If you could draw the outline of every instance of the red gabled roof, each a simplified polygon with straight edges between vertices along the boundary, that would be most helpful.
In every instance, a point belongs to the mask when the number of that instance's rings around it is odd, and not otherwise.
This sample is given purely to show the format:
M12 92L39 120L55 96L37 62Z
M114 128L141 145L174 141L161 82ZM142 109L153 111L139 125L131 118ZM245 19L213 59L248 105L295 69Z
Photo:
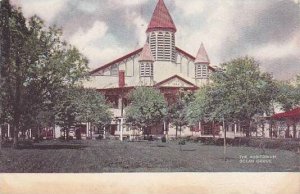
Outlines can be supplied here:
M142 50L142 48L139 49L134 51L126 55L111 62L96 69L90 72L90 75L94 74L111 66L124 60L125 59L135 55L141 52Z
M175 78L177 78L182 81L190 85L192 85L192 88L196 88L194 89L198 88L196 85L177 75L175 75L171 77L158 83L153 86L155 87L159 87L165 83L166 83L171 80Z
M166 29L175 32L177 31L176 27L168 10L163 0L159 0L154 11L152 18L148 27L147 32L149 32L153 30L162 29Z
M148 43L147 42L144 46L144 47L140 56L139 61L149 61L154 62L155 60L151 52L151 51L150 47Z
M298 119L299 121L300 117L300 107L298 108L296 108L290 111L285 112L281 113L275 114L271 117L274 119Z
M210 61L207 53L203 44L202 42L201 45L199 49L195 60L195 64L205 64L209 65L210 63Z

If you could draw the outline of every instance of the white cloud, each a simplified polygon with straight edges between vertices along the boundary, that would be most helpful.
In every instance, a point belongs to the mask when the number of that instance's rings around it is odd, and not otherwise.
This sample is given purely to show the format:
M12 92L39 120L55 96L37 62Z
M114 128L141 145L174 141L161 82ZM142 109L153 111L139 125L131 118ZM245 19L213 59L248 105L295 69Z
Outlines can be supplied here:
M93 13L97 10L97 8L92 2L84 1L79 1L77 5L78 9L84 11L84 12Z
M70 43L78 48L90 61L90 68L92 69L99 66L104 65L100 63L106 63L124 53L124 48L126 47L121 47L112 35L107 33L108 27L106 23L102 21L96 21L91 28L87 30L79 29L69 40Z
M144 45L146 41L146 30L148 26L148 22L139 14L135 12L133 12L127 11L126 16L126 20L129 26L135 26L135 34L137 38L137 46L141 46L140 47Z
M79 29L70 39L71 43L77 46L83 47L81 46L86 46L90 45L96 41L103 38L106 34L108 29L108 27L106 23L101 21L96 21L92 27L86 31L82 30L84 29Z
M202 41L203 42L210 58L213 64L216 65L221 62L220 54L224 48L223 46L225 41L233 41L237 39L238 35L233 26L232 20L235 16L234 5L229 3L225 4L220 4L215 6L213 12L211 12L205 16L205 24L200 25L201 27L195 30L195 26L191 26L183 24L181 25L177 25L179 38L178 39L177 44L185 49L192 54L196 55ZM206 8L210 7L209 2L205 6ZM198 17L203 17L200 12ZM196 2L194 5L198 5ZM187 47L184 45L190 45Z
M204 11L205 3L204 1L194 0L182 1L183 0L179 1L175 1L175 6L183 12L185 16L188 16L200 14Z
M118 0L109 0L110 3L115 5L118 6L132 6L145 3L149 1L150 0L120 0L122 1Z
M280 58L295 57L300 56L300 46L296 40L292 40L284 44L277 44L271 43L255 48L253 48L248 52L250 56L253 56L261 60L280 59Z
M21 6L25 17L30 17L36 14L46 21L49 22L61 11L62 11L67 2L71 0L12 0L12 3Z

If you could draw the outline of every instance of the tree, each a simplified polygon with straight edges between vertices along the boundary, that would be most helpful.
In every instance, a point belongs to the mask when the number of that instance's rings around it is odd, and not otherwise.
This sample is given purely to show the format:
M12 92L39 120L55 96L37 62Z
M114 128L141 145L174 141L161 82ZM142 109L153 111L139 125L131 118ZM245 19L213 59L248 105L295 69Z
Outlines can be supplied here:
M105 99L103 95L102 95L94 89L90 89L78 88L79 94L79 96L77 96L77 104L79 107L80 111L79 118L80 122L90 123L100 128L110 123L112 117L112 113L109 110L110 107L107 104Z
M201 91L196 95L196 99L192 106L199 107L199 110L195 110L195 108L191 108L189 112L193 120L197 118L201 119L205 117L211 121L216 120L220 122L225 118L225 121L243 123L246 127L246 135L250 136L250 122L254 115L262 115L265 113L269 115L272 113L271 106L276 94L276 86L273 79L269 74L260 72L259 67L259 63L252 58L248 57L242 57L220 65L226 70L221 72L216 72L211 76L212 80L212 84Z
M130 105L126 110L126 120L133 125L143 129L144 134L148 133L148 129L160 123L167 114L167 106L163 95L158 90L148 87L138 87L129 94L129 101L131 101Z
M4 62L1 68L1 74L3 78L3 89L2 102L3 112L1 118L6 122L11 124L14 129L14 147L17 146L19 132L29 127L27 124L34 120L41 112L53 109L57 94L60 88L73 86L78 84L86 76L88 60L80 54L78 50L62 40L62 31L55 27L46 28L42 20L36 16L32 17L27 23L20 9L12 7L8 0L1 1L1 23L2 35L7 40L2 44L5 51L1 53Z
M195 94L195 98L188 106L187 113L187 117L190 124L195 124L200 122L204 120L206 120L210 118L209 115L210 114L212 110L210 104L212 104L212 98L210 98L210 94L211 88L208 86L204 86L199 89L199 91Z
M288 81L278 81L277 84L278 92L276 97L276 101L280 106L283 111L289 111L299 106L300 104L300 78L298 75L295 83ZM293 137L296 137L296 120L292 120L293 132ZM290 137L290 124L291 123L287 122L287 128L285 136L288 138Z
M69 132L70 128L76 126L76 124L80 124L85 122L89 122L99 127L106 124L110 122L111 118L111 112L109 112L109 106L106 104L105 99L102 95L95 90L91 89L86 89L79 87L72 87L74 88L68 87L70 88L65 88L60 90L59 95L60 100L55 104L55 121L57 125L61 127L64 132L66 141L69 139Z
M189 124L188 119L188 113L187 115L188 107L189 103L193 100L194 96L193 93L184 91L180 91L176 96L176 101L168 107L168 116L170 121L175 125L176 129L176 139L178 136L178 127L181 135L182 129L182 127L186 126Z
M276 102L280 105L282 110L284 111L288 111L296 107L300 104L300 88L298 84L294 84L288 81L279 81L277 82L278 92L276 98Z

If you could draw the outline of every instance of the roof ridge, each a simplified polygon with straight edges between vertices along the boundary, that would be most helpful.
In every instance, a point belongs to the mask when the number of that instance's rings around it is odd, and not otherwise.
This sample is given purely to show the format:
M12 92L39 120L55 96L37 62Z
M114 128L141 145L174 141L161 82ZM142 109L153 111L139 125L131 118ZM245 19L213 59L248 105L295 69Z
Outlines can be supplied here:
M119 62L129 57L137 54L141 52L143 48L140 48L128 54L124 55L124 56L117 59L102 66L91 71L90 74L91 75L97 73L97 72L109 67L110 66L114 65L114 64Z

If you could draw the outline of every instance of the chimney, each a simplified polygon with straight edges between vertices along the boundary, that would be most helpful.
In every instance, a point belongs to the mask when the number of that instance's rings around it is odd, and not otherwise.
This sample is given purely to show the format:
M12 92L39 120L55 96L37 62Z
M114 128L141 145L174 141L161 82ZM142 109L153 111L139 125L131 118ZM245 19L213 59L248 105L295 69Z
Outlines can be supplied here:
M119 73L119 87L121 88L125 87L125 71L124 70L120 70Z

